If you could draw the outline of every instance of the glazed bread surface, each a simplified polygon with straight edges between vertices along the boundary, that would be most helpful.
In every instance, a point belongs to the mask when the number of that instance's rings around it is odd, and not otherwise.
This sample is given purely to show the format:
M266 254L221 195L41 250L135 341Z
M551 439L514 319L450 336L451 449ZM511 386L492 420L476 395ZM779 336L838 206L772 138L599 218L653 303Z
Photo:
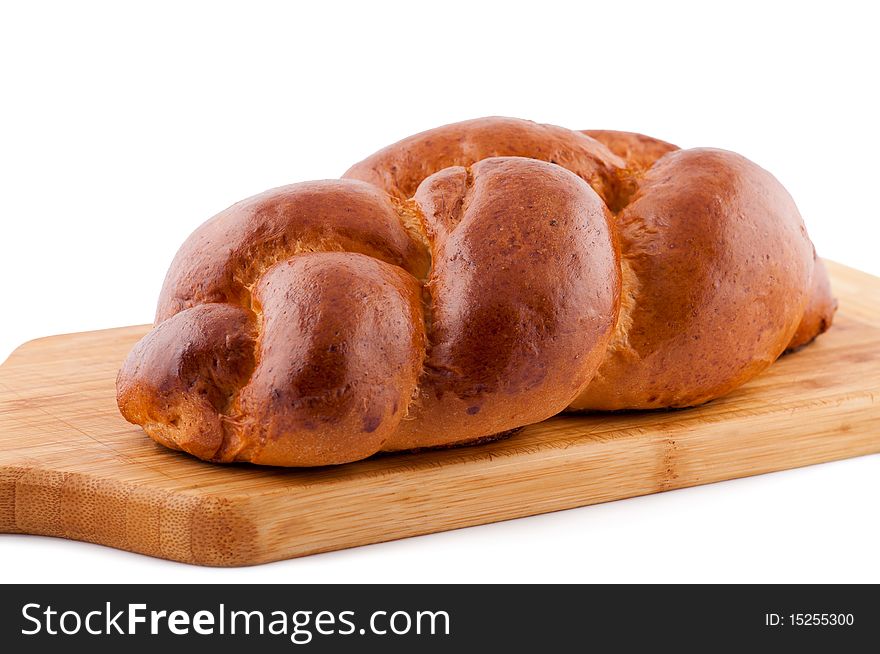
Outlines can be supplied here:
M621 252L622 302L619 322L595 379L571 405L570 410L610 410L688 407L722 396L756 376L784 352L807 344L830 325L835 308L824 266L814 265L815 253L796 206L784 187L768 172L736 153L710 149L681 150L675 145L640 134L608 130L573 131L511 118L484 118L444 126L413 135L383 149L350 168L343 176L376 184L393 194L400 194L439 166L472 164L486 154L507 151L564 165L591 184L606 203Z
M245 461L281 466L315 466L355 461L379 452L470 443L504 434L564 411L674 408L693 406L727 394L764 370L784 352L801 348L830 326L835 307L825 270L812 247L794 201L772 175L738 154L714 149L685 149L640 134L602 130L577 131L508 118L486 118L450 125L409 137L357 163L339 180L302 183L271 190L230 207L197 229L176 255L161 291L154 329L129 353L116 382L121 414L161 444L215 462Z
M292 467L336 464L361 459L378 451L421 448L472 441L512 430L559 413L577 397L595 373L617 318L620 288L619 261L603 202L586 182L564 168L530 158L489 158L469 167L450 167L423 181L412 201L403 202L367 183L349 180L304 183L273 190L233 206L199 228L181 248L164 282L155 327L131 352L117 378L121 413L160 443L212 461L243 461Z

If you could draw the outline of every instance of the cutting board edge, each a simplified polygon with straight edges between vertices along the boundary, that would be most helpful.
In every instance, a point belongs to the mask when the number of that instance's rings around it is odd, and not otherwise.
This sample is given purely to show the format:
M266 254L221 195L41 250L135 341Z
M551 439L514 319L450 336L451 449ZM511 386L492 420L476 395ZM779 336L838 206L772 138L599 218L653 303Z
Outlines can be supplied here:
M710 454L701 466L686 465L680 460L714 440L720 431L736 429L736 421L715 424L718 432L694 430L693 442L679 434L674 440L658 435L645 439L635 448L632 444L638 437L604 443L608 450L620 449L619 465L627 465L627 457L646 455L641 462L646 473L642 477L632 476L613 495L595 494L602 484L591 485L573 474L581 466L590 473L591 463L604 463L603 450L588 442L565 449L568 471L562 472L550 460L559 456L537 457L520 475L532 479L543 474L556 475L557 481L580 482L584 485L566 484L567 491L577 486L581 494L555 500L552 505L530 505L516 502L503 509L499 506L484 506L472 512L462 511L460 507L450 511L450 516L435 515L419 525L416 515L393 521L397 530L393 533L353 535L346 531L343 544L333 542L332 534L319 531L311 544L295 543L276 534L271 540L275 544L253 563L257 564L439 532L492 523L658 493L771 473L880 453L880 433L875 429L880 422L880 405L873 401L870 393L847 398L841 404L847 408L836 414L837 428L826 423L811 436L813 440L828 443L829 436L836 435L838 440L826 448L804 448L794 440L786 450L782 440L775 443L798 459L779 457L747 472L727 469L723 473L706 476L706 470L721 470L710 461L730 456L722 449ZM467 470L477 471L486 489L510 487L520 481L519 476L509 476L509 468L501 460L496 469L482 465L462 465L462 479L450 478L449 469L444 470L445 484L466 483L469 489L475 486ZM274 500L283 503L285 498L271 497L247 498L247 503L259 501L263 509ZM429 469L417 471L418 485L432 486ZM420 513L425 501L414 487L413 514ZM367 495L359 479L350 481L360 496ZM401 501L398 497L389 508L399 514ZM815 417L824 416L823 409L817 406L812 410ZM800 414L796 422L813 417L808 412ZM277 531L284 531L285 524L276 522L273 526ZM327 507L317 507L316 514L327 514ZM445 503L439 501L436 506L441 512L445 510ZM664 469L659 478L652 472L658 468ZM399 486L392 494L400 496ZM289 546L279 548L282 541Z
M0 381L2 381L2 375L12 369L33 350L58 341L64 341L73 336L78 337L89 335L94 335L99 339L102 335L113 334L121 335L131 333L146 335L152 328L153 324L142 324L103 328L93 330L62 333L36 337L28 340L15 347L0 364Z
M286 530L310 525L310 515L325 516L330 503L348 486L359 491L354 497L374 499L359 476L331 484L318 484L300 489L293 500L302 508L285 520L263 526L253 517L255 504L277 503L279 511L287 510L292 497L283 493L265 496L169 491L112 480L98 480L85 474L47 470L24 463L0 465L0 533L30 534L79 540L183 563L220 567L241 567L552 512L813 465L880 452L880 407L870 391L842 399L834 426L825 424L814 438L826 440L832 433L839 435L831 450L819 451L792 443L789 450L803 457L795 462L779 457L771 464L745 472L730 469L707 478L694 471L684 474L675 458L716 438L715 431L736 429L736 420L708 425L708 430L693 430L693 444L687 435L676 434L673 439L655 433L647 438L637 435L601 443L585 442L565 448L567 479L582 482L575 493L540 504L506 503L493 495L493 504L472 512L455 510L443 515L445 502L439 501L430 508L439 512L420 522L427 503L418 489L442 480L447 486L459 483L491 489L533 481L545 474L560 475L557 450L549 449L526 458L504 457L488 461L464 461L436 470L437 480L433 480L431 468L403 468L372 479L372 484L394 488L377 499L384 506L372 506L371 510L415 515L416 519L391 521L395 529L369 527L355 535L349 529L310 527L311 539L290 538ZM646 474L631 477L612 495L598 493L587 481L572 475L580 468L594 474L604 457L616 457L619 450L619 465L627 466L627 456L639 461ZM823 406L816 406L799 414L797 421L825 415ZM387 483L394 476L411 480L401 485ZM65 506L79 501L76 512L65 511ZM658 477L651 471L665 467L665 474ZM714 452L715 458L729 457L729 453ZM190 534L187 540L175 536L182 532ZM414 494L408 498L401 493L408 490Z
M217 494L200 494L164 490L129 482L95 478L83 473L63 472L13 463L0 465L0 533L48 536L88 542L183 563L222 567L229 567L256 564L255 550L258 546L255 523L247 516L245 498L227 497ZM76 512L64 509L77 502ZM179 533L189 533L189 538L178 538Z

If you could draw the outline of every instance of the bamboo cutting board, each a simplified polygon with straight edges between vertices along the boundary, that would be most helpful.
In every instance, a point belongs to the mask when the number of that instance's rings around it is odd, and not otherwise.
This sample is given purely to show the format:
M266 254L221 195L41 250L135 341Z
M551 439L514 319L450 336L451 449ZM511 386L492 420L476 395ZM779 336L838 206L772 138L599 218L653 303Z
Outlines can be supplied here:
M160 447L122 419L116 409L114 384L117 368L133 343L150 329L142 326L50 337L24 344L0 368L0 532L42 534L82 540L190 563L224 566L247 565L519 517L866 454L880 452L880 279L839 265L829 264L840 308L833 328L810 347L779 360L769 371L730 396L693 410L559 417L529 427L508 440L467 448L380 457L344 466L302 470L212 465Z

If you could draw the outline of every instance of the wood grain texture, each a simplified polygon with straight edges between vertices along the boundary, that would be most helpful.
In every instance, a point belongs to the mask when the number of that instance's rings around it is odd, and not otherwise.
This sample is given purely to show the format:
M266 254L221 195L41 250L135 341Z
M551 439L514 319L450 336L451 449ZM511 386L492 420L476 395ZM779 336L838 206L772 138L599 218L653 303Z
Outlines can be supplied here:
M150 327L140 326L44 338L21 346L0 368L0 532L43 534L82 540L190 563L223 566L247 565L519 517L866 454L880 452L880 279L830 262L829 266L840 309L833 328L814 344L777 362L769 371L730 396L693 410L558 417L529 427L508 440L475 447L380 457L339 467L298 470L208 464L158 446L122 419L115 406L115 373L129 349Z

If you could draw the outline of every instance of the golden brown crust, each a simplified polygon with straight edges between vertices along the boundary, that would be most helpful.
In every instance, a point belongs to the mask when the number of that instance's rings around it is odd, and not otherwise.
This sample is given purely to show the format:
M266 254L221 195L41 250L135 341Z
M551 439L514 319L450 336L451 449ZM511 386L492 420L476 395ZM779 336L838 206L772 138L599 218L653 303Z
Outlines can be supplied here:
M403 268L417 277L424 276L430 264L428 249L403 228L397 204L375 186L350 181L327 180L295 184L270 190L237 203L208 221L187 239L175 257L164 282L156 317L157 324L185 308L209 302L225 302L247 306L251 288L270 266L293 255L317 251L358 252Z
M181 248L168 273L157 310L157 326L133 349L118 376L118 396L121 413L161 443L212 461L307 466L343 463L376 453L476 442L568 410L690 407L732 391L767 367L784 351L803 346L829 326L836 304L793 201L772 175L735 153L708 149L686 150L640 134L602 130L581 132L512 119L491 118L450 125L404 139L350 168L345 179L281 187L234 205L200 227Z
M332 252L299 255L278 263L262 276L254 296L263 317L257 366L247 385L241 390L229 419L232 424L220 459L253 461L265 464L303 466L336 464L364 458L378 451L397 430L415 390L424 357L425 344L419 282L401 268L361 254Z
M223 429L220 417L228 410L233 396L251 375L255 364L256 325L253 314L243 308L227 304L203 304L184 310L158 325L131 350L117 377L117 396L119 408L126 419L142 426L149 435L165 446L186 451L200 458L212 460L223 445Z
M837 301L832 294L827 270L822 260L814 255L814 265L811 282L810 298L802 319L791 341L786 348L786 353L795 351L807 345L824 332L830 327L838 305Z
M409 449L483 439L548 417L564 409L595 373L616 318L619 295L619 267L604 205L588 184L564 168L527 158L492 158L467 169L453 167L427 179L413 201L394 199L373 186L352 180L300 184L273 190L235 205L203 225L184 244L171 267L160 298L156 328L139 343L124 364L117 381L122 414L161 443L216 462L245 461L269 465L316 466L358 460L380 451Z
M608 130L584 130L583 133L602 143L624 162L624 167L617 170L612 193L606 200L611 211L617 214L628 204L635 193L646 171L650 169L658 159L668 153L680 148L664 141L636 133Z
M483 159L506 156L525 157L557 164L571 171L589 183L604 200L612 193L617 171L625 163L601 143L582 133L559 127L514 118L490 117L460 122L433 129L411 136L381 150L350 168L342 177L349 179L358 179L377 186L398 198L410 198L424 179L445 168L456 166L468 167Z
M677 146L645 135L609 130L586 130L580 133L605 147L611 156L590 146L603 165L593 170L594 157L547 157L548 149L534 146L543 126L528 124L515 142L524 156L558 161L591 183L614 215L615 234L624 250L620 268L623 281L622 308L612 344L596 379L572 405L572 410L687 406L711 400L746 382L779 356L790 337L789 349L814 338L832 320L833 304L824 270L812 276L808 242L797 211L786 191L770 174L737 155L706 150L680 151ZM440 165L469 164L482 154L509 147L511 119L488 118L449 125L404 139L357 164L346 174L378 185L393 193L418 183L425 173ZM757 289L756 298L774 297L780 300L763 317L753 315L763 303L743 300L745 288ZM814 302L806 309L805 275L815 280ZM696 344L684 348L683 334L688 334ZM569 136L555 140L577 148ZM790 323L799 321L804 318L795 335ZM695 315L682 322L688 310ZM703 303L702 294L713 300Z
M634 198L615 218L626 274L621 324L597 376L570 408L611 410L693 406L726 394L766 368L784 351L804 313L812 267L812 248L797 210L789 195L770 174L739 155L719 150L696 149L668 153L647 172Z
M630 132L611 130L582 130L583 133L602 143L616 155L626 162L626 168L631 171L644 171L651 167L658 159L670 152L678 150L677 146L661 140L641 134Z
M414 197L423 209L435 264L426 287L432 322L429 338L430 347L417 397L406 420L388 444L387 449L410 449L471 440L542 420L563 411L594 374L616 319L620 288L616 248L611 239L604 205L592 189L566 169L523 158L492 158L470 168L450 167L426 179Z

